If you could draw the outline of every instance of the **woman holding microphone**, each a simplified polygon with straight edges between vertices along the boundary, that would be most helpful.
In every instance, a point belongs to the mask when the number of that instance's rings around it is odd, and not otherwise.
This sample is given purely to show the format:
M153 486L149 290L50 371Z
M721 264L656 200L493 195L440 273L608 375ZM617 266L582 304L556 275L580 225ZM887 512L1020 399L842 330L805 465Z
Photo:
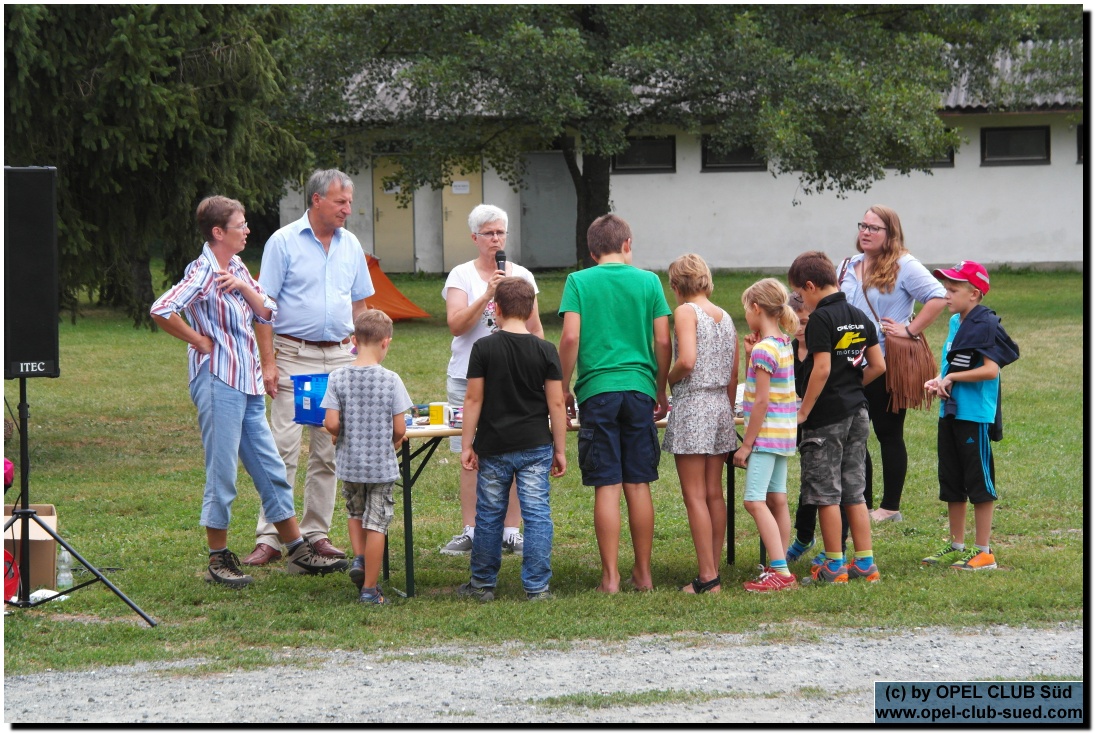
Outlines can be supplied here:
M472 346L477 340L497 330L494 300L494 291L499 281L508 276L519 277L529 282L538 294L534 277L528 270L506 259L504 251L507 238L508 216L505 211L494 205L480 204L469 213L468 224L479 255L476 259L453 268L441 293L446 302L447 322L453 337L451 348L452 354L447 371L447 400L451 406L463 406L467 383L467 368ZM440 549L442 554L455 555L470 553L474 536L477 472L461 468L459 493L463 528L451 541ZM523 553L523 539L519 531L520 511L515 488L511 488L510 501L503 532L503 549L516 553ZM543 340L544 334L538 311L538 302L534 302L531 315L526 324L528 331ZM450 437L450 449L459 455L462 450L461 437Z

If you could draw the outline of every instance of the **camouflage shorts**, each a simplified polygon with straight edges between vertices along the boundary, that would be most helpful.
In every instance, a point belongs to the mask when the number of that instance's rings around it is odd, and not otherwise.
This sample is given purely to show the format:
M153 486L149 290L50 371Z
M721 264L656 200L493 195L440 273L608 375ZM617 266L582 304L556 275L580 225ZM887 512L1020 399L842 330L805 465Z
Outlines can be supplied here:
M386 534L393 515L394 506L393 493L394 483L360 483L343 481L343 495L346 501L346 509L350 519L360 519L364 529Z
M801 475L801 503L817 506L852 505L863 503L866 477L866 447L869 430L868 408L864 405L840 421L813 429L803 429L799 447Z

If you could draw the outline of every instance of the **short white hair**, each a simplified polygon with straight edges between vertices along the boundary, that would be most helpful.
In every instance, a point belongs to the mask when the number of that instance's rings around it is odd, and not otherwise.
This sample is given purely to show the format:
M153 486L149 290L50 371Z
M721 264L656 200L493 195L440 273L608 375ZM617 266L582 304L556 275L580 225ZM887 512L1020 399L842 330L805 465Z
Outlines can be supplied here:
M505 228L508 229L508 216L506 212L497 206L488 204L479 204L470 213L468 219L468 224L472 233L478 233L480 228L485 224L496 221L502 221Z

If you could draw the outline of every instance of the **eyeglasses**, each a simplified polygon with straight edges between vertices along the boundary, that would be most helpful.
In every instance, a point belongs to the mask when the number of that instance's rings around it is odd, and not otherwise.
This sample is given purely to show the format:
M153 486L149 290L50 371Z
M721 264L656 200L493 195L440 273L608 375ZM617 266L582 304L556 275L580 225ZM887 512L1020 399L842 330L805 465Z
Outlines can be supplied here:
M868 232L871 234L876 234L880 231L886 230L888 228L880 226L870 225L863 222L859 222L857 226L860 232Z
M488 232L481 232L475 233L477 237L492 238L497 238L501 239L506 237L508 233L505 231L492 231Z
M239 225L226 225L223 229L235 229L244 230L249 229L248 223L246 221Z

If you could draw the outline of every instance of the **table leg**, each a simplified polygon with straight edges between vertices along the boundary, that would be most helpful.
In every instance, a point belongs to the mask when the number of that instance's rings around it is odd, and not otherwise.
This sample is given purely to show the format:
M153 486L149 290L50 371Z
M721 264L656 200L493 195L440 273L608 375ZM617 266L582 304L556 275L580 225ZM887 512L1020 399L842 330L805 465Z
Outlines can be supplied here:
M735 510L736 506L735 495L735 469L732 462L733 455L731 454L727 465L727 493L728 497L727 504L727 565L734 566L735 556L734 538L735 534Z
M412 511L411 507L412 489L414 479L412 474L411 461L410 442L405 440L402 444L402 457L401 464L403 491L403 503L405 554L406 592L408 597L415 597L414 571Z
M390 576L389 546L387 534L385 536L385 542L382 572L382 577L386 583Z
M731 460L727 465L727 564L733 566L735 559L734 539L735 521L735 510L736 506L735 497L735 469ZM763 541L759 541L759 562L761 566L766 566L767 556Z
M412 453L409 441L404 441L401 448L400 468L402 477L405 555L406 582L407 586L406 597L415 597L412 495L412 487L444 437L431 437L426 439L425 443ZM424 453L416 471L412 466L412 461Z

